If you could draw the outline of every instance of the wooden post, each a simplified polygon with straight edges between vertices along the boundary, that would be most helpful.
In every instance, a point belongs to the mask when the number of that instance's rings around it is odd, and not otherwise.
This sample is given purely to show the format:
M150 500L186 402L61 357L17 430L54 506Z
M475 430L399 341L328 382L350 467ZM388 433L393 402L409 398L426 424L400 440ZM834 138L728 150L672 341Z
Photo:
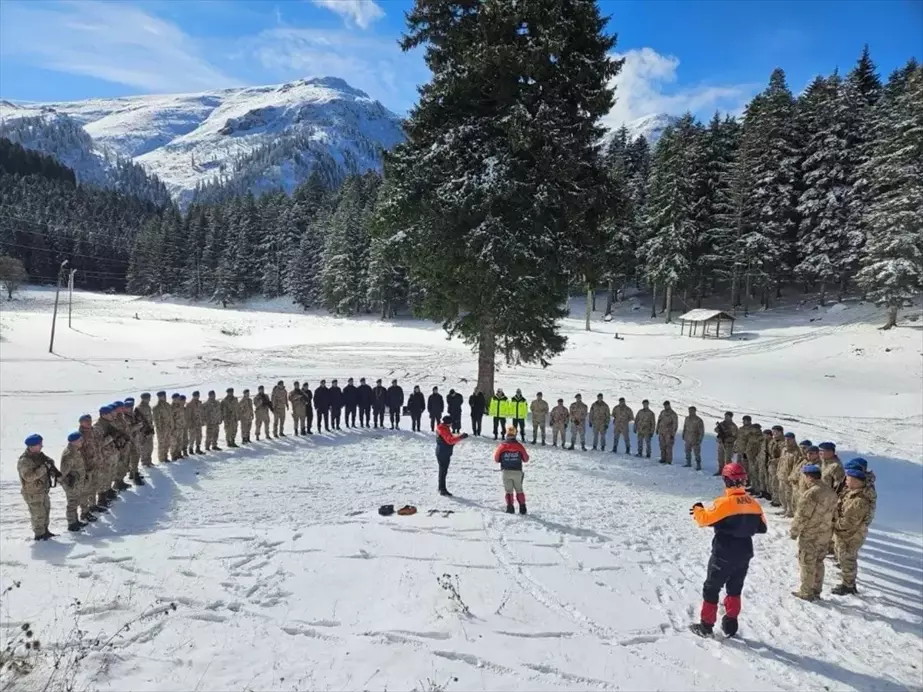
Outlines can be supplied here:
M56 292L54 305L49 348L49 353L53 353L53 348L55 335L56 317L58 308L62 279L64 271L68 263L68 260L64 260L61 265L59 270L56 288Z
M72 329L72 303L74 283L74 277L76 270L72 269L69 274L68 287L69 296L68 297L68 327Z

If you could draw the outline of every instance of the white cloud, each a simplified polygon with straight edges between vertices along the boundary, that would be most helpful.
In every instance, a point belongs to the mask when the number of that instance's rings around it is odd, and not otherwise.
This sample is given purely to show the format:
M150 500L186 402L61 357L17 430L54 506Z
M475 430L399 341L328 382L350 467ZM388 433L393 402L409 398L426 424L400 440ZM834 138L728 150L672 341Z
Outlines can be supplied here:
M255 60L273 79L286 80L307 77L333 76L342 78L351 85L382 101L387 107L400 113L410 108L417 99L416 85L428 80L428 71L418 52L403 53L395 40L347 31L332 32L318 29L280 27L262 32L258 35L244 40L238 57L244 64Z
M239 83L212 65L200 55L194 41L175 25L129 4L89 0L81 2L66 2L50 6L36 3L4 2L2 30L0 34L0 55L29 59L41 67L61 72L88 76L152 92L193 91L230 86Z
M329 10L343 17L347 24L352 23L363 29L367 29L373 22L385 16L384 10L373 0L312 0L315 5Z
M679 116L688 110L696 114L704 114L716 110L738 113L756 90L754 85L743 84L721 85L699 85L675 88L680 61L677 57L661 55L651 48L638 49L615 55L625 59L621 72L614 80L616 87L616 104L604 120L607 127L616 128L625 123L644 116L662 113Z

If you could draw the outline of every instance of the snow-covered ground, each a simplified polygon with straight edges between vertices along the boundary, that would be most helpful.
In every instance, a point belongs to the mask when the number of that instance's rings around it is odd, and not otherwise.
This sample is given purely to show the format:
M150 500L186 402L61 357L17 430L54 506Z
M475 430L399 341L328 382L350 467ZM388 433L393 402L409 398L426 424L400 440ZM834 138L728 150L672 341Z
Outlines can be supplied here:
M46 353L52 293L30 291L0 309L0 588L0 636L4 647L26 621L43 645L34 672L17 683L23 689L61 688L112 690L314 690L833 689L923 689L923 405L920 322L882 333L869 306L764 313L738 321L735 339L716 341L678 336L679 326L648 321L646 310L625 311L586 334L579 320L565 321L571 347L550 368L503 368L497 385L555 399L603 392L611 405L622 395L636 409L642 398L698 406L709 431L725 408L795 430L799 438L836 440L845 459L862 452L876 473L879 498L876 520L860 559L860 596L805 603L789 595L797 582L797 565L787 521L768 508L769 534L759 538L745 593L739 640L700 640L685 629L698 613L711 532L697 529L686 512L692 503L719 495L713 436L707 439L705 473L621 455L537 448L526 472L529 516L504 515L499 475L491 461L492 440L467 440L457 448L449 478L454 500L437 496L432 433L353 431L269 441L150 469L148 486L127 491L111 513L77 537L64 533L63 493L53 490L52 530L64 534L52 542L33 544L14 468L26 433L41 431L55 457L79 415L117 398L157 390L189 392L338 377L399 378L408 394L414 384L471 392L476 358L434 326L411 321L344 320L305 315L272 304L241 312L87 293L75 295L73 330L60 316L54 356ZM382 504L417 505L416 516L381 518L376 509ZM444 574L458 595L440 585ZM837 583L831 564L826 584Z

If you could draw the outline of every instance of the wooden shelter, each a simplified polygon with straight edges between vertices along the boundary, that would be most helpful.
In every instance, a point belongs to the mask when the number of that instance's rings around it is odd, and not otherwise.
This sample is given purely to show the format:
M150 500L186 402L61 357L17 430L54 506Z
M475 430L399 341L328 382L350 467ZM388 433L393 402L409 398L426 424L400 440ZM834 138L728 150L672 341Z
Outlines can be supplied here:
M717 338L721 337L720 330L722 321L730 325L729 335L733 335L735 317L726 312L718 310L700 309L694 309L680 316L681 328L681 335L685 332L687 323L689 326L688 336L695 336L701 324L702 330L701 336L704 338L710 336ZM714 334L709 334L709 325L715 325Z

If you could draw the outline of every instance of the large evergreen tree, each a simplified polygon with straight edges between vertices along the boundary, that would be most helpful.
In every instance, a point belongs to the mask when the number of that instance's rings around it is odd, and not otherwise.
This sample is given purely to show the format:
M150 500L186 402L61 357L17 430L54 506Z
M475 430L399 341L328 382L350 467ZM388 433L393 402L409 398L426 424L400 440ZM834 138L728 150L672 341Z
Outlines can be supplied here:
M566 346L557 324L571 279L583 268L581 251L589 234L595 242L603 212L599 200L604 188L599 142L603 133L599 121L614 103L610 82L621 65L608 56L616 40L603 34L605 23L594 0L418 0L409 14L403 49L426 46L425 59L434 77L420 89L420 99L406 123L408 140L385 159L390 195L382 209L382 220L393 234L407 234L411 278L425 291L419 311L478 349L478 386L482 392L492 393L497 349L508 362L546 362Z

